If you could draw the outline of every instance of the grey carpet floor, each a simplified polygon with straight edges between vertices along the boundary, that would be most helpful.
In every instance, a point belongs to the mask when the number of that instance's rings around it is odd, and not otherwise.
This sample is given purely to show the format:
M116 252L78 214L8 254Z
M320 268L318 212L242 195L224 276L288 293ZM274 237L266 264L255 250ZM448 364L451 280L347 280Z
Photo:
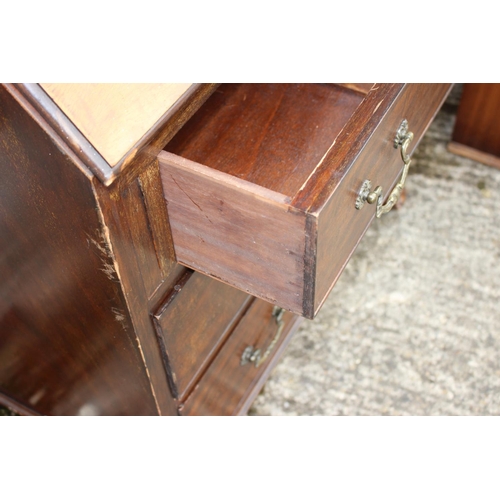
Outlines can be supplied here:
M461 87L457 85L416 151L407 183L407 197L403 208L374 221L316 319L305 322L293 339L248 414L257 415L499 415L500 409L500 171L451 154L446 149L452 130Z

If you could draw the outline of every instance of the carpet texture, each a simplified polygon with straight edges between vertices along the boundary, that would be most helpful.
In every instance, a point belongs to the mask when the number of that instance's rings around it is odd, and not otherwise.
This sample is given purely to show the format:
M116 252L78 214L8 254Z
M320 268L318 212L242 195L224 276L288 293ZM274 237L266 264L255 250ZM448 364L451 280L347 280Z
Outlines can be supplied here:
M316 319L305 322L293 339L250 411L249 415L499 415L500 408L500 171L451 154L445 148L451 137L461 86L456 86L415 153L407 183L407 196L404 206L374 221Z

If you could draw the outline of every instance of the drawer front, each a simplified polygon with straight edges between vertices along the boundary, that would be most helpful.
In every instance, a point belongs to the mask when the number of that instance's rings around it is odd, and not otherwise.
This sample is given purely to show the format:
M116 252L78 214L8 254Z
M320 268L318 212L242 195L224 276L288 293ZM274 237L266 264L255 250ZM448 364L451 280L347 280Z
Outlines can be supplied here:
M169 150L159 154L160 171L170 219L176 256L180 263L295 313L311 319L315 316L375 215L375 206L366 204L360 211L354 206L364 180L370 180L373 188L381 186L381 199L387 197L403 169L401 147L394 148L394 138L405 118L414 137L408 148L410 155L451 89L449 84L380 84L373 87L364 98L351 99L345 94L354 91L336 86L318 89L309 86L282 90L294 95L297 99L268 99L273 94L266 86L220 87L219 93L226 97L208 102L191 125L187 125ZM300 109L301 123L290 122L295 107ZM235 148L241 143L251 144L252 148ZM210 135L207 147L207 128L218 132ZM341 120L332 127L327 126L332 120ZM276 178L286 179L281 188ZM267 162L255 161L263 155ZM263 116L270 122L265 126Z
M256 299L246 313L204 375L180 410L182 415L235 415L246 411L263 384L273 365L286 345L288 340L301 319L288 312L278 316L274 307L266 302Z
M360 153L350 165L336 190L320 212L317 224L317 245L314 250L317 261L316 275L309 280L315 284L313 309L311 313L316 314L337 280L363 235L376 215L376 204L365 203L360 209L356 209L356 202L364 182L370 180L372 193L379 185L382 189L381 198L386 201L394 186L400 179L404 165L401 152L401 146L395 148L395 137L404 119L408 121L408 131L413 132L413 139L408 146L407 153L411 155L433 119L447 93L447 85L411 84L405 87L392 106L384 116Z
M240 317L251 298L246 294L201 274L188 271L181 279L155 315L154 320L161 349L170 384L174 397L182 401L208 365Z

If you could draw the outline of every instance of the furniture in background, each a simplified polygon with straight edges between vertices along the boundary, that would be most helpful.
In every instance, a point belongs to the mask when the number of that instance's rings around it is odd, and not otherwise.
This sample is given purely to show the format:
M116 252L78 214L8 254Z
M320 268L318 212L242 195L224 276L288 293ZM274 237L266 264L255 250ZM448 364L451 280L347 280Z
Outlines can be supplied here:
M500 84L464 84L451 141L448 146L449 151L496 168L500 168Z
M314 318L370 223L396 204L405 182L411 154L451 89L451 84L157 84L151 85L7 84L0 86L0 253L0 402L23 414L72 415L217 415L245 414L302 318Z

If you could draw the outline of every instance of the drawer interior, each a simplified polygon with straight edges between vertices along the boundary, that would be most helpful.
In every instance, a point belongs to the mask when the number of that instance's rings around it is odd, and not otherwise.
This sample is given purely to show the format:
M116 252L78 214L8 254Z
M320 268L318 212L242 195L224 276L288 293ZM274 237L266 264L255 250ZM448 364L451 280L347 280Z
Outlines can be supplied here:
M222 84L204 105L164 149L169 152L284 195L292 200L330 148L338 135L364 98L366 88L331 84L307 84Z

